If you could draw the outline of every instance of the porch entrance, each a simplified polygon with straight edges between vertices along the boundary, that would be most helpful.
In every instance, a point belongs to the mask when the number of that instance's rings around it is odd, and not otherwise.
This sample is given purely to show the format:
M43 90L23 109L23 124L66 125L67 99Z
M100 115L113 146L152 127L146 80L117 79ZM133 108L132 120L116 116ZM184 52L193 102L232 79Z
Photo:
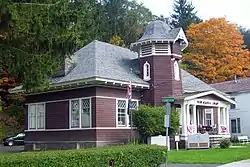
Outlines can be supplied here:
M202 133L207 133L210 135L218 135L229 134L229 117L228 106L224 105L219 102L213 101L211 104L211 100L203 100L198 99L195 103L196 104L189 104L185 105L182 111L182 117L181 115L182 121L182 132L185 136L189 134ZM198 104L201 103L203 104Z

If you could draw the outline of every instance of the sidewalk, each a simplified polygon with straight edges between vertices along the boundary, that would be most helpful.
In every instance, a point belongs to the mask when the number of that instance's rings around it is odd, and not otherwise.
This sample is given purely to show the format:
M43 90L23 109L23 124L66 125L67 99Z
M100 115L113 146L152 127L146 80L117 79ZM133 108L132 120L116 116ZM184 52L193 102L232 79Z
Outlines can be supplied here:
M250 167L250 160L242 160L244 161L234 162L229 164L218 166L219 167Z
M211 164L167 164L167 167L216 167L219 165ZM165 164L162 165L158 167L165 167Z

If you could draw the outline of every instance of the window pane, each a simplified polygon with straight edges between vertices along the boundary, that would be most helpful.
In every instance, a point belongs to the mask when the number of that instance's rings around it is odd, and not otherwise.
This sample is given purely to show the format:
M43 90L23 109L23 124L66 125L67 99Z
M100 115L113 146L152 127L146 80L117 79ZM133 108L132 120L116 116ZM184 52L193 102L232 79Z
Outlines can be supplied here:
M80 124L80 121L79 118L80 120L79 111L80 113L79 109L80 111L79 104L79 100L72 100L71 103L71 128L79 128Z
M81 115L81 124L82 128L90 128L90 118L91 120L90 115L90 99L85 99L81 100L81 106L82 104L81 108L82 106L81 110L82 108Z
M241 133L241 129L240 118L237 118L237 127L238 133Z
M28 128L31 129L36 129L36 105L29 105L28 108L28 112L29 126Z
M118 100L118 105L117 103L118 111L118 125L125 126L126 124L126 100Z
M236 130L236 120L234 119L232 120L231 121L231 132L233 133L237 133Z
M45 127L45 105L43 104L38 104L37 107L37 129L44 129Z

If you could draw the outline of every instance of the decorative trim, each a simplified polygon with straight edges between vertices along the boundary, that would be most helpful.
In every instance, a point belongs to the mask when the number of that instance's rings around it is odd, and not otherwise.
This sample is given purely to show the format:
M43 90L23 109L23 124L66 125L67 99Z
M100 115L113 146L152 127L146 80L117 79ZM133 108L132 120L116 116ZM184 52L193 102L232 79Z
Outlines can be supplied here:
M232 104L236 104L236 102L225 96L213 90L212 91L202 92L204 93L199 93L195 95L194 95L184 98L184 100L190 100L198 98L204 96L208 95L213 94Z
M123 81L108 79L103 78L99 77L93 77L95 78L91 78L79 80L69 82L65 82L57 84L53 84L50 86L55 88L59 87L61 88L65 87L69 87L73 85L77 85L76 86L83 84L89 84L87 83L95 81L104 82L105 84L109 83L118 84L122 86L123 85L128 85L129 83L129 81ZM146 88L150 88L149 84L144 84L136 83L132 82L132 86L137 87ZM46 93L59 91L63 91L66 89L61 90L61 89L57 90L54 90L35 93L27 93L30 95ZM11 92L11 93L24 92L24 90L16 90L12 91ZM86 87L91 87L96 86L99 84L95 84L91 85L86 85ZM74 88L72 89L78 89L78 87Z
M184 40L185 44L184 48L180 51L182 51L186 48L188 47L188 41L182 28L181 28L178 34L174 40L174 44L176 41L176 40L180 39Z
M47 103L45 104L50 103L64 102L72 100L74 99L63 99L64 100L55 100L51 101L39 102L29 103L25 103L25 105L35 104L42 103ZM102 96L90 96L86 97L78 97L83 99L86 98L99 98L108 99L112 99L116 100L118 98L116 97ZM130 99L133 101L141 101L138 99ZM73 98L75 99L79 99L77 98Z
M92 130L115 130L113 129L122 130L127 130L131 129L131 128L132 127L94 127L90 128L83 128L67 129L52 129L36 130L23 130L26 132L44 132L53 131L51 132L58 131L77 131ZM132 129L136 129L138 128L134 127Z

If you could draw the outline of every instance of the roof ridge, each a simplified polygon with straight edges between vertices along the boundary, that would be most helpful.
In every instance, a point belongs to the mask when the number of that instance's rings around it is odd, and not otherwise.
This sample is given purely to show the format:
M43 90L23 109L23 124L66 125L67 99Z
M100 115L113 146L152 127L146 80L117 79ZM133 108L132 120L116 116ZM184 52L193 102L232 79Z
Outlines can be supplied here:
M221 84L234 83L238 83L236 82L232 79L233 80L231 80L220 82L209 84L212 85L217 85ZM245 77L247 78L243 78L237 79L237 81L250 80L250 77Z

